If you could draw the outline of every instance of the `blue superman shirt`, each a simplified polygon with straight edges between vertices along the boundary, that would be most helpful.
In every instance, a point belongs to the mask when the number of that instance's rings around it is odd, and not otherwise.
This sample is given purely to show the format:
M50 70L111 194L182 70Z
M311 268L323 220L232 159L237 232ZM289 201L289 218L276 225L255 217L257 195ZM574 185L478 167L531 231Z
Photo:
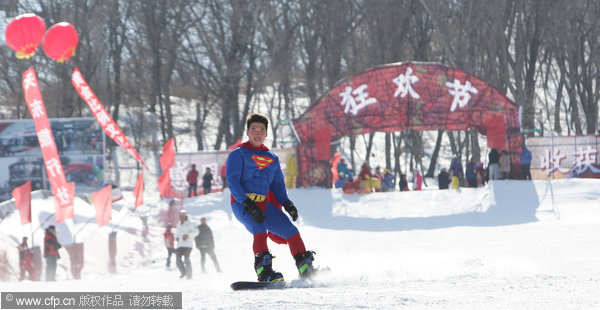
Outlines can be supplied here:
M287 239L299 232L297 228L293 225L287 216L276 206L268 202L262 202L271 190L280 205L288 199L283 174L280 167L279 158L264 145L257 148L246 142L231 152L227 161L226 173L227 181L232 197L232 209L237 219L253 234L263 233L269 231ZM249 198L248 194L262 196L256 204L263 210L266 220L262 223L256 223L247 212L244 212L243 201Z

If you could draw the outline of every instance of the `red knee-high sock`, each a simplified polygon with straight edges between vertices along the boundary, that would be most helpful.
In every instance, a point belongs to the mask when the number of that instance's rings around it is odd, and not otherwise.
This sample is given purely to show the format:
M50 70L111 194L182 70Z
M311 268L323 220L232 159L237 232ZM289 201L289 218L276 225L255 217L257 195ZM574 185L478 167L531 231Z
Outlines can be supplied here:
M299 233L296 233L296 234L289 238L287 240L292 256L294 256L298 254L304 254L306 251L305 246L301 237Z
M267 233L259 233L254 235L253 250L255 255L265 253L263 252L268 252L267 239Z

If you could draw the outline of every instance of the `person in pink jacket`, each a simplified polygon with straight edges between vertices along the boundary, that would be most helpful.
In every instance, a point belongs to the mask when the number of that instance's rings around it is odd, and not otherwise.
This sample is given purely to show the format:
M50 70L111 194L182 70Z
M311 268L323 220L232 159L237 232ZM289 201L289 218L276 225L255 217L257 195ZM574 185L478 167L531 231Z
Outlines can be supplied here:
M414 170L413 189L415 191L420 191L422 188L423 179L418 169L416 169Z

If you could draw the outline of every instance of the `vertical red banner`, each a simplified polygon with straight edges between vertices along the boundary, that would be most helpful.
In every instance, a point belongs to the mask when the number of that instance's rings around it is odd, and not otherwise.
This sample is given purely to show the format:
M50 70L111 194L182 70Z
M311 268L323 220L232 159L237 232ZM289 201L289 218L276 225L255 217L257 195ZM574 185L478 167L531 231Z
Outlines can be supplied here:
M72 83L75 88L81 97L88 105L94 115L94 116L106 134L120 146L124 149L137 160L147 169L148 169L144 161L129 142L121 130L94 93L85 80L78 68L75 68L72 74Z
M56 222L60 223L69 218L73 218L74 190L74 183L67 184L62 165L58 153L54 138L40 91L36 74L34 68L30 67L23 75L23 79L22 83L26 102L34 122L38 139L48 176L53 192L55 200L55 212Z

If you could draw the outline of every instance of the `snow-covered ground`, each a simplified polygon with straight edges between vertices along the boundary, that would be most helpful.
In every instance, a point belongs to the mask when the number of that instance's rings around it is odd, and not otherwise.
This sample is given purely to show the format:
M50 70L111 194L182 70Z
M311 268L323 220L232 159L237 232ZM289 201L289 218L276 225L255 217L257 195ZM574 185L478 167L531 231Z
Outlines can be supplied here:
M194 276L192 280L180 280L178 270L165 268L166 251L162 239L164 224L160 219L167 209L167 201L158 200L155 193L146 192L145 205L132 212L133 199L130 192L125 192L125 200L115 203L112 223L100 229L95 225L93 208L82 200L76 203L76 220L58 225L59 239L64 245L72 242L74 233L76 242L84 242L85 262L81 280L71 279L68 253L62 248L57 282L18 282L14 274L9 282L0 282L1 292L46 292L159 291L183 292L183 309L480 309L600 309L600 180L567 179L552 181L497 181L483 188L439 191L432 186L421 192L401 192L347 195L338 190L312 189L292 189L288 193L299 209L300 219L296 222L308 248L316 251L316 265L331 267L332 273L311 288L294 288L279 290L235 292L228 287L231 282L254 279L251 236L230 212L228 191L184 200L184 206L195 222L206 216L215 236L217 253L223 273L216 273L209 258L206 275L200 272L199 251L193 251ZM18 213L14 212L0 223L0 251L6 251L13 270L18 271L16 242L26 235L31 236L30 225L21 226ZM274 254L274 268L291 280L297 275L288 247L269 243ZM39 225L53 210L52 198L33 200L34 225ZM108 233L117 230L117 274L108 273ZM43 228L33 233L36 245L41 244ZM148 234L143 236L143 223L139 216L147 216ZM51 219L41 226L51 225Z

